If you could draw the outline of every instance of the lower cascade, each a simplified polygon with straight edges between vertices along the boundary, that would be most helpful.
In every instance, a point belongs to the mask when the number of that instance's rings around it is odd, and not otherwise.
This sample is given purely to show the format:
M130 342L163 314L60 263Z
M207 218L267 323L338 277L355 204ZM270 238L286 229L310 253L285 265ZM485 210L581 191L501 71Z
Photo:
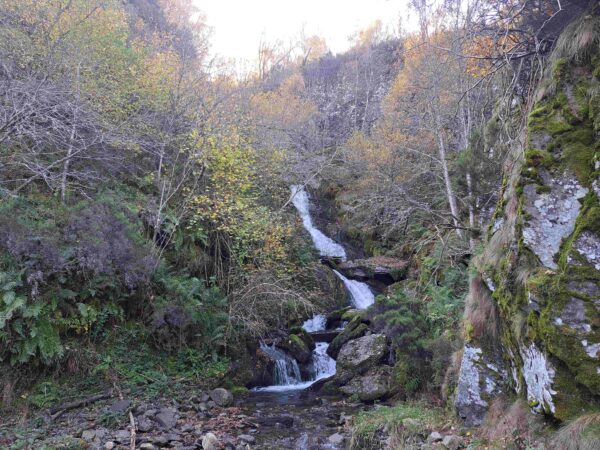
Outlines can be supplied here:
M336 368L336 362L326 352L329 344L323 342L318 342L312 356L312 368L311 373L313 377L309 380L302 381L300 368L296 360L274 345L260 344L261 350L267 354L275 363L274 385L270 386L255 388L256 391L269 391L273 392L303 389L308 387L317 381L335 374Z

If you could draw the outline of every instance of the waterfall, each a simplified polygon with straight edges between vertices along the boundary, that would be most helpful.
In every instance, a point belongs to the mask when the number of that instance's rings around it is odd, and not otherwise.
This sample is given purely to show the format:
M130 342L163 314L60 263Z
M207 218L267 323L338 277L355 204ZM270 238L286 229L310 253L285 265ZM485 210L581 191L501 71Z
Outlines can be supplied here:
M322 256L338 257L345 261L346 255L345 249L342 246L323 234L322 232L314 227L310 213L308 194L302 185L293 185L290 187L292 195L292 201L301 216L304 227L310 234L315 246ZM334 273L338 276L345 286L350 296L352 304L358 309L365 309L374 303L375 297L367 284L359 281L349 279L334 269ZM319 331L317 330L308 330L306 327L307 331ZM306 326L312 326L311 324Z
M260 348L275 362L274 385L254 388L255 391L261 391L280 392L307 388L316 381L334 375L336 371L336 362L327 354L328 342L317 342L311 358L312 380L303 381L297 361L286 353L272 345L260 344ZM314 226L310 215L308 195L303 186L295 185L290 187L292 194L292 202L298 211L302 220L304 228L308 231L316 248L322 256L336 257L346 261L346 253L343 247L324 234ZM342 281L348 292L352 303L355 308L364 309L374 303L374 295L366 283L348 279L339 272L334 270L335 275ZM319 314L305 321L302 328L308 332L322 331L326 329L326 317Z
M375 299L375 296L366 283L349 279L335 269L334 272L343 283L350 294L351 300L354 306L358 309L365 309L374 303Z
M279 392L304 389L310 386L315 382L324 378L334 375L336 371L336 362L326 352L329 344L324 342L318 342L312 356L312 380L302 381L299 367L296 360L281 350L272 345L260 344L260 348L273 360L275 364L274 385L254 388L253 391L274 392Z
M300 214L304 227L309 233L317 250L319 251L321 256L338 257L344 260L346 259L346 253L343 247L322 233L321 231L314 227L311 216L310 216L308 195L303 186L299 185L293 185L290 187L292 195L292 202Z
M336 364L335 360L330 357L326 352L329 344L325 342L318 342L315 349L313 353L313 365L314 381L315 381L334 375L336 372Z
M303 329L308 332L312 332L321 331L326 329L326 324L327 318L323 315L319 314L305 321L302 326Z
M283 351L275 347L275 345L267 345L261 342L260 347L263 352L264 352L274 361L275 365L274 382L276 386L287 387L300 384L302 381L299 367L297 361Z

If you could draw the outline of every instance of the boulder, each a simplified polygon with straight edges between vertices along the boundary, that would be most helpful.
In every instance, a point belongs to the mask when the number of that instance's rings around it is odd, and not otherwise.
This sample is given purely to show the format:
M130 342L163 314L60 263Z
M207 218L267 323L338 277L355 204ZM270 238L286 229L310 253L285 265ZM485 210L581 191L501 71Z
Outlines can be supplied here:
M277 346L288 352L291 356L299 362L304 363L308 362L312 354L312 350L299 335L295 334L290 334L285 338L280 341Z
M389 397L392 392L391 388L392 384L391 369L389 366L381 366L370 370L363 375L354 377L345 385L339 388L343 393L350 396L356 396L362 401L368 402Z
M502 394L508 375L504 368L502 359L492 357L492 353L486 352L480 347L467 343L464 348L454 402L454 406L458 416L469 426L478 426L482 424L491 399Z
M327 315L326 320L326 329L338 328L341 324L343 320L342 318L345 313L353 309L351 306L346 306L346 307L333 311Z
M364 335L368 329L367 325L363 323L360 316L357 316L351 320L341 333L333 339L327 349L328 355L335 359L337 358L340 351L344 344L351 340L356 339Z
M170 408L163 408L155 415L154 419L161 427L165 429L169 429L174 428L176 424L178 419L178 413L176 409Z
M314 350L316 346L315 341L311 333L307 332L304 328L298 326L290 328L290 333L298 336L304 343L308 347L310 351Z
M215 404L221 407L225 407L230 406L233 402L233 395L227 390L223 388L217 388L212 390L209 394L211 399L215 402Z
M346 342L342 347L339 352L337 360L337 366L338 370L346 371L350 371L354 373L360 373L375 366L388 352L387 340L385 336L381 334L372 334Z
M442 444L449 450L457 450L462 446L463 440L459 436L453 435L448 435L443 438Z

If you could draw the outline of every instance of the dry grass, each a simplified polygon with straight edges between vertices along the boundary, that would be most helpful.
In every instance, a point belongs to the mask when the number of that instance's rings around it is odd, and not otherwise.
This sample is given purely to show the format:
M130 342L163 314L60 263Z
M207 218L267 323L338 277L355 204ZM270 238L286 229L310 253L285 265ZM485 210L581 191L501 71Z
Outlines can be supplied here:
M471 337L476 340L497 341L499 333L499 319L496 305L487 288L479 277L473 277L470 283L470 287L469 294L466 299L464 318L467 323L471 326Z
M595 51L600 43L600 18L595 16L587 15L575 21L566 28L557 41L550 63L554 63L559 59L564 59L569 62L579 62L588 58Z
M481 437L485 439L489 444L490 448L500 448L504 449L511 448L519 449L532 448L532 444L542 433L544 426L542 417L532 413L524 400L520 399L511 404L507 403L506 399L498 398L493 401L487 414L484 425L481 428Z
M552 441L550 447L551 450L596 450L600 449L600 413L583 416L566 425L560 430Z
M459 374L463 356L464 351L464 347L457 351L452 354L450 364L447 369L445 373L444 379L441 388L441 394L444 401L447 403L453 393L458 382Z

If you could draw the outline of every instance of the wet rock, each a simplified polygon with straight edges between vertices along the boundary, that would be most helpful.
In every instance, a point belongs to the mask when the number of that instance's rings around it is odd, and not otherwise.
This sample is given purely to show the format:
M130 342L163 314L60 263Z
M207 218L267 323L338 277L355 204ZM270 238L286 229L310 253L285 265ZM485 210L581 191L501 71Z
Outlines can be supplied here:
M525 245L538 256L543 265L554 270L558 267L553 257L558 253L562 240L573 232L578 214L581 208L579 201L589 191L578 183L576 177L567 175L552 177L544 168L539 168L538 172L545 186L551 190L547 193L538 194L536 185L530 184L524 187L525 202L524 209L529 217L523 228L523 236Z
M268 416L255 418L257 423L263 426L274 426L278 424L287 427L292 427L294 423L294 417L291 415L281 415L277 416Z
M379 256L351 261L344 261L338 262L330 258L322 258L323 262L341 273L347 278L362 281L366 281L373 280L388 285L392 284L405 278L408 265L407 261L389 257Z
M353 309L352 306L346 306L346 307L333 311L327 315L326 320L326 329L332 329L339 328L343 321L343 317L345 313Z
M202 439L202 446L203 450L218 450L221 448L221 444L218 438L212 433L207 433Z
M112 413L119 414L123 414L128 411L131 405L131 401L129 400L120 400L115 402L111 405L110 406L108 410Z
M344 386L340 387L340 391L349 396L356 395L362 401L371 401L388 397L391 393L391 368L387 366L382 366L370 370L363 375L354 378Z
M178 413L176 409L170 408L162 408L156 415L154 419L161 427L165 429L169 429L174 428L176 424L178 419Z
M233 397L232 393L227 390L223 388L216 388L209 392L210 397L215 404L221 407L225 407L230 406L233 402Z
M296 334L291 334L280 341L277 345L279 347L286 351L295 359L300 363L306 363L311 359L312 350L300 336Z
M319 342L325 342L330 343L340 334L340 330L325 330L321 331L311 332L310 334L314 341Z
M461 447L463 440L459 436L453 435L448 435L443 438L442 443L447 450L457 450Z

